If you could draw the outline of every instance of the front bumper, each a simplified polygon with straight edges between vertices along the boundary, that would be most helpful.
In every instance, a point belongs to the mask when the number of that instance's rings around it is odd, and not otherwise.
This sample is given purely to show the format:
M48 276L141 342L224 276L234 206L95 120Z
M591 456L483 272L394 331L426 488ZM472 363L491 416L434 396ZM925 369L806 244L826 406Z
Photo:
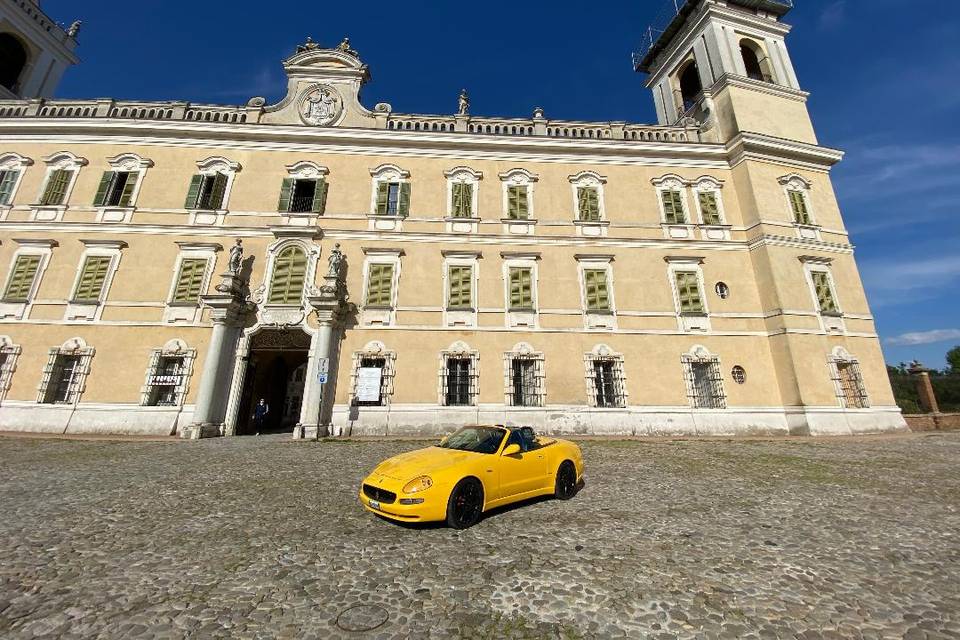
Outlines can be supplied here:
M436 486L415 494L406 494L402 493L403 482L378 476L374 478L369 477L364 479L359 490L359 499L362 506L369 511L376 514L396 521L407 522L420 522L441 521L446 519L447 493ZM390 504L368 497L364 492L363 483L393 493L397 496L396 500ZM417 504L401 504L400 500L405 498L422 498L424 502ZM370 503L379 503L379 508Z

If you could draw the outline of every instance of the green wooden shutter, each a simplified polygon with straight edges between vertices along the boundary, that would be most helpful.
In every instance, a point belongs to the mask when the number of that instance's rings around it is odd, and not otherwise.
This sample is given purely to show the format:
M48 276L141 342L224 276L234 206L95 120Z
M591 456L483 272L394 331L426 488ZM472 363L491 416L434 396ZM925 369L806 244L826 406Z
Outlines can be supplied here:
M85 260L73 299L74 301L93 302L99 301L111 261L110 256L88 256Z
M828 273L820 271L813 271L812 274L820 312L828 314L834 314L838 312L838 308L833 293L830 283Z
M200 193L203 182L204 176L200 174L195 174L191 179L186 198L184 208L187 209L192 209L197 208Z
M684 213L681 192L673 190L666 190L661 192L665 215L665 221L669 224L683 224L687 221Z
M409 211L411 194L411 187L410 183L405 182L400 184L398 215L402 217L405 217L409 215Z
M393 264L385 264L371 263L368 268L368 276L366 306L383 307L389 307L392 303L392 290L393 268Z
M67 188L73 171L64 169L55 169L50 175L41 200L41 205L59 205L64 204Z
M607 273L605 269L589 269L584 271L584 277L586 292L586 299L587 309L593 311L608 311L610 308L608 288Z
M805 194L799 191L789 190L791 205L795 221L800 224L810 224L810 220L808 208L806 202Z
M510 268L509 276L510 282L510 308L520 310L533 309L532 292L532 270L527 267Z
M15 170L9 170L5 171L0 171L0 205L5 205L10 204L13 189L20 172Z
M210 210L216 210L221 209L224 205L224 199L228 177L226 174L221 173L217 173L214 177L210 200Z
M526 185L513 185L508 188L508 217L512 219L527 219L529 214L528 199L528 190Z
M390 183L386 182L377 182L376 214L381 215L388 215L388 209L389 189Z
M472 308L472 267L463 265L451 265L448 270L449 294L448 307L452 309L467 309Z
M133 194L140 176L139 172L127 172L120 174L124 179L120 198L118 202L118 206L123 207L127 207L131 205Z
M42 257L38 255L20 255L15 262L13 269L4 294L4 299L8 301L17 302L27 301Z
M598 190L594 187L581 187L577 189L579 221L599 221L600 217L599 204L599 195Z
M268 303L273 304L293 304L301 301L306 274L307 259L305 253L298 247L292 246L282 251L275 260Z
M696 272L676 272L675 276L680 306L681 313L704 313L704 307Z
M97 189L94 201L94 206L105 206L110 186L117 174L112 171L105 171L103 174Z
M472 204L473 184L457 182L452 185L453 213L454 217L472 217L473 213L472 208Z
M326 204L328 189L328 185L324 178L318 178L316 182L314 195L312 203L312 212L320 214L324 214Z
M711 225L718 225L722 224L719 213L718 203L716 193L712 192L699 192L698 197L704 224Z
M181 265L173 297L173 302L184 303L196 303L201 293L201 289L207 265L207 259L201 258L190 258L181 260Z
M278 212L289 212L292 195L296 180L292 178L283 178L278 205Z

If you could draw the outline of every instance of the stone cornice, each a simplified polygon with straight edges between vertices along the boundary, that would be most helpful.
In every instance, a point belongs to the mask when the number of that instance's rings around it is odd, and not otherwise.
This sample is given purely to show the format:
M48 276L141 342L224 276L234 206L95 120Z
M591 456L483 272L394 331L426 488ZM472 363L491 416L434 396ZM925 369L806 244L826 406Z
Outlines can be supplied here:
M845 154L841 150L750 132L741 132L726 144L730 166L735 166L746 160L759 160L822 171L826 171L841 160Z

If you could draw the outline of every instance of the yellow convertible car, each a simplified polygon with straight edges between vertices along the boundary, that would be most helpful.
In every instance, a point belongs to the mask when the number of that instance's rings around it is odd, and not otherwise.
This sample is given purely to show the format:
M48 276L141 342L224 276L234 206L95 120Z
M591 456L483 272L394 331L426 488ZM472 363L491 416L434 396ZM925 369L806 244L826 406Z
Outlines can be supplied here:
M580 448L572 442L536 436L531 427L466 426L446 437L437 445L391 457L380 464L361 482L360 501L367 510L397 521L412 522L446 521L451 528L464 529L476 523L486 510L535 497L551 494L564 501L574 496L583 477L583 461Z

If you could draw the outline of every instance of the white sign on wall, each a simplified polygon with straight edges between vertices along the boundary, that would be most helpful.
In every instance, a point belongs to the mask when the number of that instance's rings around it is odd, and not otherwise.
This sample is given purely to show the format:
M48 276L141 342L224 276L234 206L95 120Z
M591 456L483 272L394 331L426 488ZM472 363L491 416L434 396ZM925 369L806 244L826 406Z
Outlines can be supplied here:
M380 398L382 371L381 367L362 367L358 370L356 386L356 400L364 402L378 402Z

